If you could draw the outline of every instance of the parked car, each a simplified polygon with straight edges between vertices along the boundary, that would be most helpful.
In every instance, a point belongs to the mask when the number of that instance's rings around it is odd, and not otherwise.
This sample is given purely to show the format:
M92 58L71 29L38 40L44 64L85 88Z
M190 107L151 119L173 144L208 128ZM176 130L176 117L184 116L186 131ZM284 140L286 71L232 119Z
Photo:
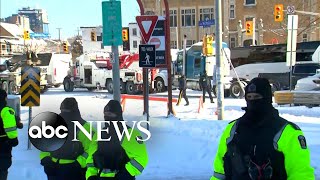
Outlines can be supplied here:
M297 83L295 87L295 90L300 91L320 91L320 74L315 74L315 75L304 78L301 79L297 81Z

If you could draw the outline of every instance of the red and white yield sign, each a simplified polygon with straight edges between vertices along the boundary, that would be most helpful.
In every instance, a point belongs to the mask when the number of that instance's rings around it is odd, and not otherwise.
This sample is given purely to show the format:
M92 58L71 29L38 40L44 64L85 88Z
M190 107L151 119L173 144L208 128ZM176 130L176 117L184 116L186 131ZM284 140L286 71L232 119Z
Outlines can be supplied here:
M158 20L158 16L137 16L136 19L138 25L143 38L144 39L146 43L148 43L151 36L153 32Z

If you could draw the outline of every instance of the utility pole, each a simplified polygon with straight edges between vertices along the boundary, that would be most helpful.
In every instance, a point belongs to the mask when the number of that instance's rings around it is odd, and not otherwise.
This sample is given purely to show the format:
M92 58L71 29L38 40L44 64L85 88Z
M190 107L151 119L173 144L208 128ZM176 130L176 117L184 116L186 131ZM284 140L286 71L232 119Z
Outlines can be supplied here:
M224 92L223 77L222 72L223 68L222 55L222 32L221 34L222 26L222 17L221 4L221 0L216 0L216 6L215 6L217 10L216 11L216 44L215 42L216 47L215 47L217 71L217 106L218 120L223 120L224 118Z
M59 41L61 41L61 29L63 28L56 28L58 29L59 37Z
M186 63L185 65L186 59L186 51L187 37L188 36L184 35L183 44L183 63L182 68L183 66L182 71L182 75L185 75L185 69Z

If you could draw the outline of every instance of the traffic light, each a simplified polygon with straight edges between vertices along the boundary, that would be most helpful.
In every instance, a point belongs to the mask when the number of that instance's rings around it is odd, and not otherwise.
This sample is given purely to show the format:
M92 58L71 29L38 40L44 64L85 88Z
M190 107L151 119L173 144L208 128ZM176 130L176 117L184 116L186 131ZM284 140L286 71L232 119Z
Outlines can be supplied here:
M124 41L128 41L129 39L128 34L128 30L129 29L125 28L123 29L122 30L122 40Z
M25 30L27 31L24 31L24 40L29 40L30 38L30 36L29 31Z
M63 45L63 51L66 53L68 53L68 47L66 42L64 42Z
M283 4L277 4L276 6L275 4L274 11L274 18L275 22L282 22L284 18L283 8Z
M207 56L207 37L205 34L203 38L202 52L204 56Z
M253 35L253 21L246 21L246 35Z
M206 42L207 45L207 56L209 56L213 55L213 43L214 39L213 36L209 35L209 37L208 35L206 39L207 43Z
M91 34L91 41L96 41L96 32L92 31Z

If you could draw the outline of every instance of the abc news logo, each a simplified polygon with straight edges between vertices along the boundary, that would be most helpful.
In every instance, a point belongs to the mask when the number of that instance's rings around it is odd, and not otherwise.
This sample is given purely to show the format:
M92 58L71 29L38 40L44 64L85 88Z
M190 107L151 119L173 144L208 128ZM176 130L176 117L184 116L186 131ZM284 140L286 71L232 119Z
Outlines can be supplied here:
M102 132L109 133L109 128L103 128L106 123L110 125L112 124L115 128L116 134L120 142L125 135L128 140L131 140L132 133L135 128L146 135L145 139L139 136L136 140L142 142L149 140L151 137L150 131L143 127L142 124L143 123L149 124L151 122L145 121L132 121L133 123L131 130L128 130L127 123L126 121L120 121L119 125L117 121L86 121L90 126L90 130L85 129L81 123L77 121L71 121L72 125L68 127L67 122L59 115L55 113L51 112L45 112L39 114L31 121L28 132L29 137L30 141L38 150L46 152L50 152L55 151L61 148L66 142L69 138L73 141L79 141L77 138L77 133L81 131L88 139L93 140L93 125L96 124L96 128L97 138L95 141L110 141L112 137L105 139L102 138ZM69 128L73 128L73 130L69 130ZM69 132L74 132L70 134ZM121 133L121 129L123 129Z

